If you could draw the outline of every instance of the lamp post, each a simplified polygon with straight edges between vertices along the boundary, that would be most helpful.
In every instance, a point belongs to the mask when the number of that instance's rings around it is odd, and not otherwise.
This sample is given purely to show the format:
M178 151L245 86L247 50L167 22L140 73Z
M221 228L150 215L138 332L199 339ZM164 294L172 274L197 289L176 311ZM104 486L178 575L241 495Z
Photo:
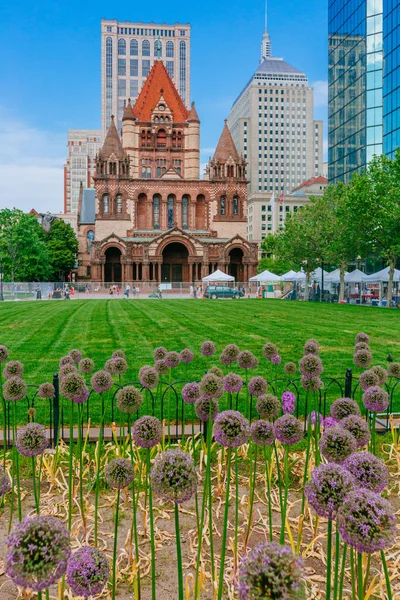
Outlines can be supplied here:
M324 262L322 258L321 261L321 290L320 301L323 302L324 292Z
M3 290L3 266L2 259L0 259L0 301L4 301Z

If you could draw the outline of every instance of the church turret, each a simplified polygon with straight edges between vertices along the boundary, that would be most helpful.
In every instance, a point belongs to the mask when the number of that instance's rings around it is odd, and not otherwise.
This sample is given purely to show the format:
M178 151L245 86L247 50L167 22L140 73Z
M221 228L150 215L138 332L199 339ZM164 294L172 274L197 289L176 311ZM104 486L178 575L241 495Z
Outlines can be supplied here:
M129 177L129 158L124 150L115 125L114 116L112 116L110 126L108 131L102 148L96 158L96 177L100 177L104 176L111 177Z
M185 172L187 179L199 179L200 175L200 120L194 102L192 102L191 109L187 118L187 121L189 125L188 130L189 128L187 139L187 146L189 150L187 154L187 159Z
M124 112L122 120L122 141L123 147L130 160L130 173L132 177L138 177L139 168L137 154L135 151L139 144L139 129L136 123L135 116L134 118L130 97L124 108Z
M226 118L224 127L212 160L210 162L207 170L208 176L211 181L220 180L228 180L245 181L246 177L245 171L246 163L242 156L239 156L231 134L227 124Z

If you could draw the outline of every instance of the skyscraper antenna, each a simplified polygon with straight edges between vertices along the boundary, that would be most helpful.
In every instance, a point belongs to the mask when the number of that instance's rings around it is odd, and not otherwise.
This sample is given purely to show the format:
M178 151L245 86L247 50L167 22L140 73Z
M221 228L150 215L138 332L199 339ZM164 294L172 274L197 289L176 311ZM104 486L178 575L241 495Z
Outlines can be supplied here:
M268 27L268 0L265 0L265 31L267 31Z

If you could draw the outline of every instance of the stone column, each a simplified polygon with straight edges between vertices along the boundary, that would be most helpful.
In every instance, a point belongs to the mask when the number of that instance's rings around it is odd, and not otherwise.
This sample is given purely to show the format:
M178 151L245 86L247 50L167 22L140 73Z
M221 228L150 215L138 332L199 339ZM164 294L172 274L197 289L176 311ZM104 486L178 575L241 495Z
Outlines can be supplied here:
M166 199L162 199L160 208L161 212L160 219L161 225L161 229L167 229L168 220L167 209L167 201Z
M142 280L146 282L150 281L149 280L149 263L147 262L143 262L142 265Z

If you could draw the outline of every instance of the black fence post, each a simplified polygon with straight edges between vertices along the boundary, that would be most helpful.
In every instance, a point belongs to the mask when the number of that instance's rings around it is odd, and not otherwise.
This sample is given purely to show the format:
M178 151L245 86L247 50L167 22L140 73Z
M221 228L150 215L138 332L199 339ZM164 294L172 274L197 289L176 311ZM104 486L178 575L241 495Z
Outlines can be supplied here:
M53 444L56 449L58 444L59 430L59 377L57 372L53 376L53 385L55 390L53 402Z
M346 372L345 383L345 397L350 398L352 397L352 369L348 368Z

